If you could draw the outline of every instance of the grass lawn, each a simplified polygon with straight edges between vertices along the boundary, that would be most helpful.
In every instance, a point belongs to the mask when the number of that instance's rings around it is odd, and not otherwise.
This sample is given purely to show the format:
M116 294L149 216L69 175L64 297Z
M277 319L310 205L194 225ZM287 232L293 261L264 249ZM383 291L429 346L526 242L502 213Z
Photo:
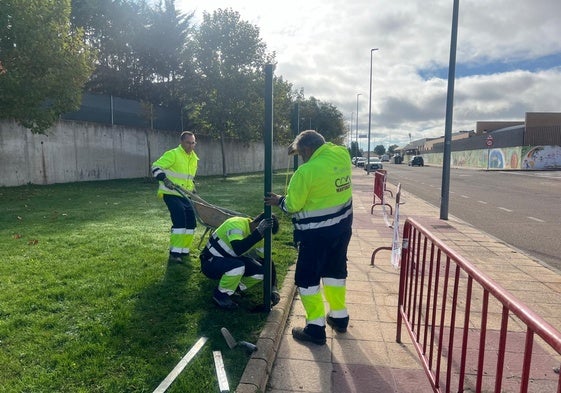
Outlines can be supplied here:
M200 225L196 231L191 260L188 264L167 266L170 220L166 205L156 197L157 183L150 178L35 186L0 188L0 392L152 392L201 336L209 337L207 343L169 388L167 392L218 392L212 350L221 350L232 392L237 385L249 358L242 348L229 349L220 332L221 327L226 326L237 340L255 342L268 315L250 312L251 307L263 301L261 286L242 299L239 311L227 312L212 305L211 294L216 282L208 279L201 273L197 245L205 229ZM203 198L220 206L254 215L263 209L263 175L197 178L197 190ZM292 226L289 218L274 209L281 222L281 231L273 238L273 255L281 287L288 267L294 262L296 252L292 245ZM273 191L284 193L286 172L274 175Z

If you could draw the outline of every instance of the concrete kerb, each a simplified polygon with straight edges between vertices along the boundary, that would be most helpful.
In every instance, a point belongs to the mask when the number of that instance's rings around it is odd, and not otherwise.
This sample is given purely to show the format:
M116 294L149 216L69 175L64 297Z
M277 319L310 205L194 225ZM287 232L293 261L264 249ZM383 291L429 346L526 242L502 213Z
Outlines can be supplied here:
M237 393L260 393L265 392L269 378L284 331L287 320L290 313L296 290L294 283L295 265L292 265L287 271L281 291L281 301L271 311L256 344L258 349L251 357L246 367L238 385L235 391Z

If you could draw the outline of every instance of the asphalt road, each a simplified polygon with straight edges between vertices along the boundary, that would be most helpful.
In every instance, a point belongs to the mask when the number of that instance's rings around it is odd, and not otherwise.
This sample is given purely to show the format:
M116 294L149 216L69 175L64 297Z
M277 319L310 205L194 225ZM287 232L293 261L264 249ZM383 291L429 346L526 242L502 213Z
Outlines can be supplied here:
M448 216L454 216L532 256L543 263L561 272L561 171L493 171L462 169L451 169L449 187ZM388 174L387 181L392 184L401 183L404 190L432 204L441 210L442 167L413 167L384 163Z

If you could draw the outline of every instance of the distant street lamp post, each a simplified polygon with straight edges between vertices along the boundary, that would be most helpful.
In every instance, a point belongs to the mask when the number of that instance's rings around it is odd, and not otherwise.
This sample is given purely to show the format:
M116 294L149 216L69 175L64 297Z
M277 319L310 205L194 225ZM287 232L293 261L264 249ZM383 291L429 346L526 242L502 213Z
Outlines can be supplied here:
M370 168L368 164L370 161L370 152L371 130L371 113L372 91L372 74L373 52L377 50L378 50L378 48L374 48L370 50L370 75L369 98L369 114L368 131L367 154L367 164L366 166L367 170L367 174L369 174L370 170Z
M358 132L358 117L359 113L358 112L359 96L363 94L357 92L356 97L356 138L357 148L357 152L359 151Z

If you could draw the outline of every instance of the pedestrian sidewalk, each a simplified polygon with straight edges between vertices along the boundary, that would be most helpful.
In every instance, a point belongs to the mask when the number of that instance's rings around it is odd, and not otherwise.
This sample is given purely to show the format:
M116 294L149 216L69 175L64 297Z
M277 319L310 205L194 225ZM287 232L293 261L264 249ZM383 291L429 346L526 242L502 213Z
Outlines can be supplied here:
M305 326L305 313L294 287L294 269L290 270L284 282L281 295L283 299L271 312L257 344L259 349L250 359L236 391L240 393L268 392L273 393L303 392L308 393L346 393L433 392L407 333L402 333L402 344L396 343L396 330L399 272L390 263L390 250L377 253L374 266L370 265L373 249L391 246L393 231L387 226L381 205L375 206L371 215L374 175L368 175L359 167L353 171L353 198L354 212L353 233L348 252L347 304L350 316L350 323L347 333L340 334L327 327L327 345L321 346L294 341L291 334L292 327ZM400 228L408 217L414 217L421 223L444 223L448 225L432 225L431 230L443 241L517 297L556 328L561 330L561 273L548 268L512 247L452 217L445 222L438 219L439 209L415 197L402 188L400 211ZM386 187L395 194L395 185L391 185L391 173ZM396 201L388 194L388 203L394 207Z

